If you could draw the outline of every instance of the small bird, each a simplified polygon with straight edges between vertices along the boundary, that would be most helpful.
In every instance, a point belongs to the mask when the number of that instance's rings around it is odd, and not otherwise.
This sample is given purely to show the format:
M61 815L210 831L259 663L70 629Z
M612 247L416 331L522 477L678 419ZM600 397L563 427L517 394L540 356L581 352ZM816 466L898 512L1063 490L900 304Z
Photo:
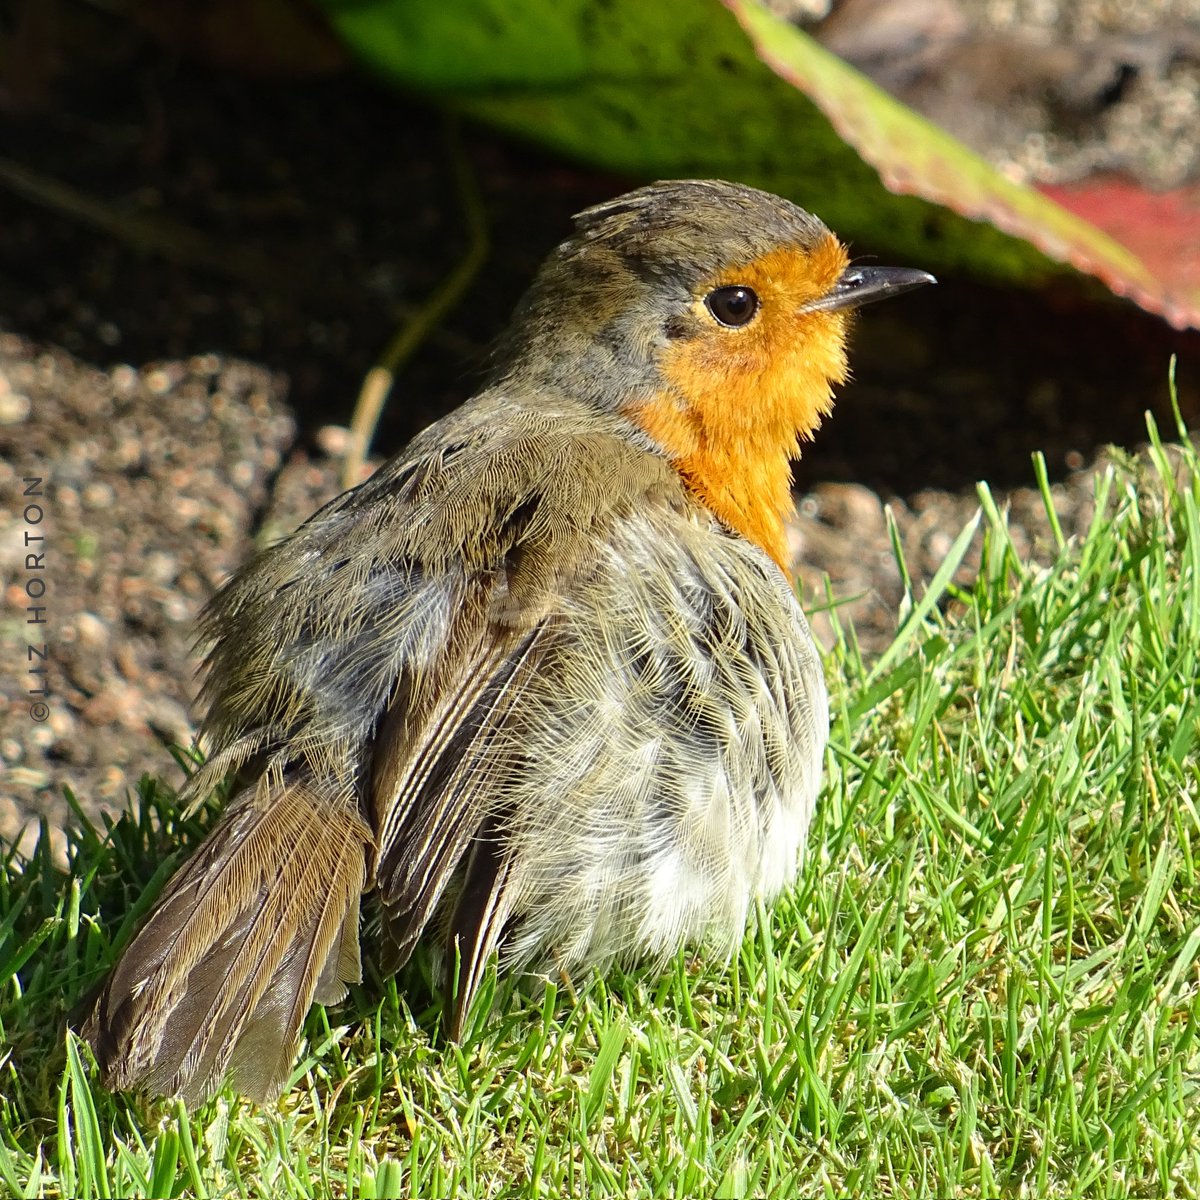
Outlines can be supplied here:
M204 740L210 752L184 797L196 801L232 774L236 789L210 835L172 879L101 989L82 1026L108 1086L202 1101L225 1079L262 1102L283 1086L310 1003L336 1003L360 977L360 897L376 891L389 970L404 964L424 931L436 934L449 980L448 1033L457 1037L490 958L518 973L664 961L688 942L732 954L756 899L773 898L796 876L820 779L829 716L821 661L787 572L785 529L793 457L832 407L831 386L845 380L847 316L856 306L935 281L924 271L850 264L845 248L817 218L778 196L722 181L658 182L587 210L543 266L501 340L483 390L234 576L205 609Z

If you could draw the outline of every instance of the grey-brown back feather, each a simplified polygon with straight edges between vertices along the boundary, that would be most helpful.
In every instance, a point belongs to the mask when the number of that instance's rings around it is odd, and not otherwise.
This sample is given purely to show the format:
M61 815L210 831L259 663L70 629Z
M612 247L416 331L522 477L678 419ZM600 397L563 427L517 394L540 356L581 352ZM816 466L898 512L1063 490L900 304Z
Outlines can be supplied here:
M646 502L649 492L681 494L677 478L617 417L592 414L585 405L538 400L516 422L510 399L486 394L428 430L365 485L332 501L291 537L244 568L211 603L202 624L209 643L204 734L214 751L189 786L197 801L231 771L259 776L235 798L197 854L176 875L111 975L84 1027L110 1086L202 1098L228 1073L250 1096L269 1097L285 1075L304 1014L314 998L334 1002L360 974L358 927L360 894L374 882L376 861L396 959L406 958L488 814L485 778L468 766L486 757L486 742L518 690L512 681L532 665L539 633L615 516Z
M267 1097L285 1075L303 1014L314 997L330 1003L358 976L358 896L377 881L396 959L404 959L439 907L464 959L451 1025L457 1030L493 950L512 966L533 966L561 950L565 967L651 952L710 934L727 946L739 935L751 896L772 894L791 877L811 808L827 722L820 664L789 586L763 552L725 529L688 497L674 468L618 413L534 392L486 392L417 437L405 452L239 573L210 605L206 735L214 753L192 781L197 798L231 770L258 772L168 889L110 978L86 1027L110 1085L202 1098L228 1070L244 1092Z

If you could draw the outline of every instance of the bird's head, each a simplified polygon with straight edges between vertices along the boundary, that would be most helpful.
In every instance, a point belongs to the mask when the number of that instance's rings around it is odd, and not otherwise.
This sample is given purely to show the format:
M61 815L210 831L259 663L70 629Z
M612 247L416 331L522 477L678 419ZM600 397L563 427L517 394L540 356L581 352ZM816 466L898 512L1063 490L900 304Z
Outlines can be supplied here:
M554 393L563 391L629 417L675 463L689 489L712 511L784 564L783 517L790 503L790 461L832 407L832 388L847 377L846 336L849 313L859 305L935 281L925 271L852 265L844 247L820 220L785 199L749 187L717 181L672 181L651 185L585 211L576 218L577 232L550 256L519 308L500 355L499 378Z

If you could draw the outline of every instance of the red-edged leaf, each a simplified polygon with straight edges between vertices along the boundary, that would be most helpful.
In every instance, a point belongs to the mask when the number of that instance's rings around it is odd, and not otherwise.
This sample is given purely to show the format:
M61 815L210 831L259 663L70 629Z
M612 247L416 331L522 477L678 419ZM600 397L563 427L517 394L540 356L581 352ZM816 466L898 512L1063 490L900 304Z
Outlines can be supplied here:
M1196 323L1200 304L1200 184L1161 193L1151 193L1129 180L1112 176L1096 176L1074 184L1041 188L1044 193L1136 252L1166 293L1165 315L1178 327ZM1145 307L1155 308L1153 301L1130 292L1133 299ZM1106 280L1115 291L1120 291L1119 280Z
M1038 247L1046 256L1098 277L1114 291L1163 316L1179 327L1200 323L1200 255L1179 266L1171 262L1168 242L1150 232L1148 224L1168 216L1177 254L1186 255L1186 231L1192 231L1191 246L1196 247L1200 216L1194 208L1195 195L1158 205L1169 198L1086 190L1042 189L1046 197L1062 201L1070 194L1073 203L1048 205L1039 192L1009 180L965 146L896 101L753 0L726 0L765 62L814 101L841 136L877 169L885 185L895 192L918 195L972 219L981 219ZM1126 220L1119 211L1124 200L1132 203Z

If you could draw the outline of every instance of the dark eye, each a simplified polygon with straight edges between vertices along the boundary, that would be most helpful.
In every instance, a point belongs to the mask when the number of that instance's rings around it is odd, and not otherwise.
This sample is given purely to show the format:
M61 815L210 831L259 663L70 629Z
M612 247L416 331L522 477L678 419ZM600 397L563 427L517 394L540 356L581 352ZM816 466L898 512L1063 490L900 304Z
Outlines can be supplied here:
M705 297L705 304L716 320L725 326L736 327L746 325L755 314L759 305L758 297L752 289L742 286L726 286L714 290Z

